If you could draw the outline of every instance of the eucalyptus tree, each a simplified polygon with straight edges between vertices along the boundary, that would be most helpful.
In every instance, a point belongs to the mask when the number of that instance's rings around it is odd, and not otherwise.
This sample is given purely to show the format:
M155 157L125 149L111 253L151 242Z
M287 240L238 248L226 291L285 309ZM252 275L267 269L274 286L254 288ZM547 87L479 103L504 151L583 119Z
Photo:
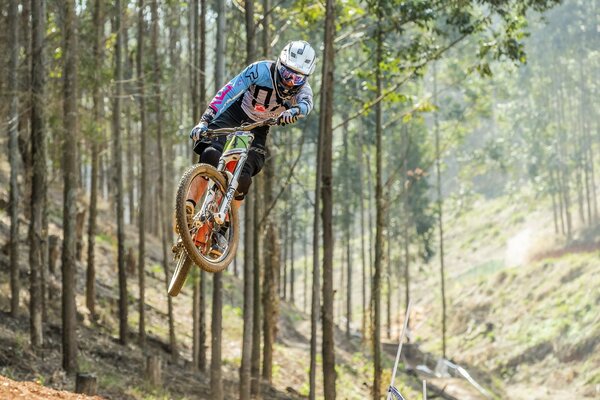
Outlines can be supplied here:
M9 38L10 46L10 56L8 62L8 90L10 98L10 107L8 115L8 122L9 148L8 148L10 168L10 195L9 202L11 226L10 231L10 281L11 297L10 312L12 317L17 318L19 311L20 285L18 256L19 252L19 189L18 184L19 162L18 137L18 127L19 111L17 87L18 80L19 44L19 29L18 6L17 1L11 1L9 6L8 21Z
M200 42L199 59L199 70L200 76L199 80L200 100L200 106L203 110L207 103L206 96L206 30L207 8L207 0L200 0L200 9L199 38ZM202 270L200 273L200 302L199 329L200 327L199 340L200 351L199 358L199 367L201 371L205 371L207 362L206 357L206 303L207 283L208 277L206 272Z
M62 342L63 358L62 367L70 373L77 371L77 352L75 286L76 262L76 230L77 194L78 189L77 140L78 135L77 121L78 117L77 110L78 89L77 84L77 33L75 7L75 1L66 1L65 6L65 13L63 34L64 42L63 60L64 64L63 77L63 118L64 123L63 132L63 168L64 188L62 266Z
M158 0L152 0L150 5L151 11L151 53L153 62L152 69L152 76L154 92L154 102L153 102L155 117L156 141L158 156L158 191L159 195L158 206L159 228L161 241L162 259L164 274L165 289L168 288L170 277L168 244L170 241L170 231L168 220L167 187L165 181L165 174L166 164L165 159L166 145L164 145L162 100L163 93L161 89L162 77L162 69L161 58L158 51L159 45L159 4ZM178 357L178 353L175 326L175 320L172 296L166 296L167 300L169 335L169 341L172 360L176 361Z
M95 289L96 272L95 255L95 239L97 228L96 220L97 216L98 186L100 139L103 135L103 129L101 120L103 97L100 92L101 86L101 68L103 56L104 24L104 15L103 2L100 0L95 0L93 8L94 33L93 54L94 64L96 68L94 68L92 88L93 106L92 115L93 121L92 125L93 129L91 137L91 166L89 211L88 226L87 266L86 275L86 305L93 318L96 318L95 303L96 292Z
M222 273L214 273L213 278L212 321L211 326L211 351L210 382L211 398L217 400L223 400L222 361L222 301ZM226 3L219 0L217 10L217 36L215 74L215 86L218 87L224 83L225 77L225 60L226 16Z
M128 310L127 277L125 267L125 243L124 220L123 187L122 154L121 127L121 106L123 67L122 62L122 42L123 38L122 25L122 11L121 1L117 0L115 4L114 13L113 31L116 37L114 51L114 64L115 94L113 102L112 118L113 142L113 179L115 202L114 201L117 226L117 249L119 300L119 340L121 344L127 344L128 340Z
M324 380L324 400L335 400L336 394L335 346L334 340L333 289L333 245L332 218L332 151L333 131L332 127L333 113L334 79L334 64L335 14L335 0L327 0L326 5L323 60L320 107L319 135L323 148L321 152L321 194L323 206L322 215L323 237L324 256L323 261L323 283L322 328L323 332L322 339L323 374Z
M44 217L47 213L47 159L45 105L45 75L44 38L46 26L46 0L31 0L31 24L32 28L31 37L32 46L31 67L31 142L36 144L31 147L31 159L33 163L31 184L32 186L30 204L31 213L28 239L30 247L30 300L29 304L30 318L30 336L32 347L37 348L43 345L42 308L42 287L44 283L41 278L44 265L44 254L46 250L47 232L44 228Z
M242 347L242 357L240 369L240 383L239 396L240 400L246 400L250 399L250 392L251 386L250 373L252 356L253 312L255 311L254 302L259 303L259 296L254 297L254 282L260 282L259 278L260 274L255 269L254 256L254 236L260 233L254 230L255 226L254 219L257 217L254 204L256 197L254 193L250 193L247 197L244 216L244 272L243 276L244 286L243 326ZM245 8L246 30L246 60L247 64L252 63L255 57L256 49L255 37L254 4L250 1L245 1Z
M145 261L146 249L145 251L146 238L147 192L147 146L146 141L147 123L145 89L144 50L145 16L144 14L145 6L144 0L138 0L137 40L136 63L137 93L139 108L140 132L140 159L138 215L138 288L139 292L138 307L138 338L141 346L145 345L146 336L145 289Z

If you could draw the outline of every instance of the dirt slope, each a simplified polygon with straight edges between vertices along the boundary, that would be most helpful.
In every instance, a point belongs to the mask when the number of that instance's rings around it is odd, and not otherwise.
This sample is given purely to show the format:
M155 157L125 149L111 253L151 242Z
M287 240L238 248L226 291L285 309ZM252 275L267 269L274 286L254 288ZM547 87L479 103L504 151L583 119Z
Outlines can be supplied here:
M7 378L0 376L0 399L11 400L49 400L57 399L66 400L99 400L102 398L95 396L89 396L51 389L33 382L17 382Z

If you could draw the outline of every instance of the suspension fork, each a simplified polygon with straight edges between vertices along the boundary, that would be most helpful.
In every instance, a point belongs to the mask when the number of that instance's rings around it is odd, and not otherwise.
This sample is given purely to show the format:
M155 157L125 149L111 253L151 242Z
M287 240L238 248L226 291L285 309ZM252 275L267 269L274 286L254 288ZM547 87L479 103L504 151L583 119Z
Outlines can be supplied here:
M230 206L233 200L236 191L239 185L239 179L244 165L248 157L248 151L240 156L231 178L230 179L227 187L224 201L221 204L218 213L214 214L214 219L217 224L222 225L225 221L226 213Z

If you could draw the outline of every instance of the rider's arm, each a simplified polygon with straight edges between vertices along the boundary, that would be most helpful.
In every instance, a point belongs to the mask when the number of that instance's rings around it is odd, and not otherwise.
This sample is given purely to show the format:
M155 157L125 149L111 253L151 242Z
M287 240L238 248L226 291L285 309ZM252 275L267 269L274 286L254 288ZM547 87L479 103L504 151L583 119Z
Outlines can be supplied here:
M308 81L302 88L296 96L296 105L299 109L301 115L306 116L310 113L313 108L313 93Z
M262 62L257 62L248 66L244 70L225 85L215 96L210 103L202 118L203 121L210 122L221 114L232 104L254 83L259 79L260 69L264 67Z

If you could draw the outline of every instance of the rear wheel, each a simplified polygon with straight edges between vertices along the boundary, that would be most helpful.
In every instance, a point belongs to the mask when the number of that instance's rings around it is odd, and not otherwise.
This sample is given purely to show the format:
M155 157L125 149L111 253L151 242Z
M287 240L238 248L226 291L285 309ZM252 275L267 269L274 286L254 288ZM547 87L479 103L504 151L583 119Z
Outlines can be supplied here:
M234 259L237 248L239 234L238 229L238 212L231 206L227 212L226 220L223 225L216 224L212 214L217 212L221 204L225 200L226 184L224 176L212 166L207 164L196 164L189 168L182 177L177 191L175 212L177 228L187 255L193 262L205 271L214 273L223 271ZM190 226L188 226L188 216L186 212L186 201L190 186L198 176L208 180L209 184L206 191L196 205ZM215 195L208 198L211 191ZM203 205L207 206L202 210Z
M181 249L179 257L178 257L175 269L170 281L168 289L168 294L173 297L177 296L180 292L189 273L189 271L193 263L191 259L187 255L186 250Z

